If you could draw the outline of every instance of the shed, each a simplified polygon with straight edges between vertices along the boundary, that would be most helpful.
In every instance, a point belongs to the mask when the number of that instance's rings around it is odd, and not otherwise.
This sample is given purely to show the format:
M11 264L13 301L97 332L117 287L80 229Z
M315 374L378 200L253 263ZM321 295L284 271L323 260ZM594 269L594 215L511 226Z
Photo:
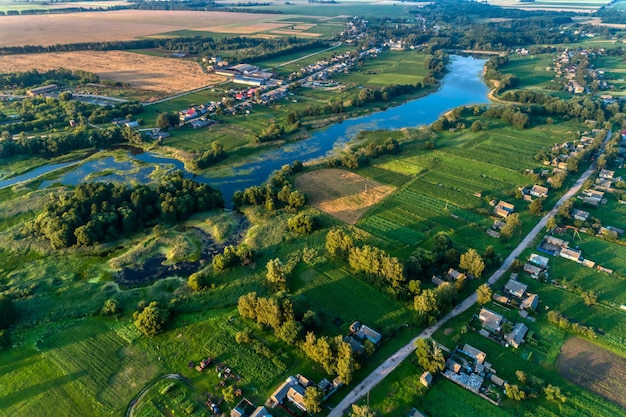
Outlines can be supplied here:
M425 386L428 387L432 384L433 378L432 374L429 372L427 371L423 373L420 378L420 382Z

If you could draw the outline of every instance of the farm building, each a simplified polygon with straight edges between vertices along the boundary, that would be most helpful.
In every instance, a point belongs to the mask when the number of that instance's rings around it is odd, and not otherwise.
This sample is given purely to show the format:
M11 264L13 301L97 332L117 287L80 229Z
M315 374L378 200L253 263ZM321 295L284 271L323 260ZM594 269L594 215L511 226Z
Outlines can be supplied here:
M287 396L287 393L293 384L297 384L298 383L296 378L290 375L285 382L278 387L270 397L272 401L278 404L281 404Z
M500 332L504 317L492 311L485 308L481 308L479 315L479 319L483 327L494 332Z
M432 276L431 281L433 283L438 286L439 286L445 283L446 281L437 276Z
M528 295L522 302L520 308L523 310L536 310L537 307L539 302L539 296L536 294L528 294Z
M432 384L433 378L432 374L429 372L425 372L421 375L420 380L420 381L424 386L428 387Z
M248 400L244 398L231 410L230 417L249 417L255 409L254 405Z
M285 382L279 386L275 392L270 396L270 400L276 404L283 404L285 399L290 400L295 406L303 411L306 411L306 407L304 404L304 396L306 387L316 385L308 379L300 375L295 376L289 376Z
M504 288L505 292L519 299L523 298L525 294L527 289L527 285L523 284L516 280L510 279L507 283Z
M416 409L414 408L412 408L407 416L408 417L426 417L425 415Z
M582 260L582 254L580 250L573 249L569 248L562 248L559 253L559 256L563 258L571 260L577 262L581 262Z
M615 236L620 237L624 234L624 230L621 229L613 226L608 226L604 227L600 227L600 234L605 235L617 235Z
M50 84L48 85L39 87L27 90L27 95L31 97L33 97L39 95L43 95L43 94L52 92L58 89L59 87L55 84Z
M531 277L536 278L541 274L542 270L542 269L536 266L529 263L525 263L523 269L523 271L531 276Z
M534 254L531 254L529 258L529 262L543 269L545 269L549 263L549 259L546 257L533 253Z
M264 406L258 406L250 415L250 417L273 417L269 412Z
M573 209L571 214L575 220L579 220L584 222L587 221L588 218L590 214L586 211L575 209Z
M508 217L508 215L513 213L515 210L515 208L513 204L508 203L504 201L499 201L495 207L494 209L494 213L502 217Z
M462 350L465 353L469 356L475 359L478 363L483 364L486 358L486 354L478 349L468 344L465 344Z
M531 188L530 193L531 195L539 198L543 198L548 196L548 188L541 186L537 185L533 185L532 190Z
M521 323L516 323L511 332L506 334L504 338L508 343L517 348L524 342L524 336L528 333L528 328L525 324L520 322Z
M363 324L358 321L356 321L350 325L350 331L358 338L362 340L369 340L376 345L379 343L382 338L382 335L374 330Z
M447 272L447 277L452 280L465 279L466 277L466 275L464 273L460 272L453 268L450 268Z
M287 398L297 407L303 411L306 411L306 407L304 403L305 387L298 383L291 386L287 393Z

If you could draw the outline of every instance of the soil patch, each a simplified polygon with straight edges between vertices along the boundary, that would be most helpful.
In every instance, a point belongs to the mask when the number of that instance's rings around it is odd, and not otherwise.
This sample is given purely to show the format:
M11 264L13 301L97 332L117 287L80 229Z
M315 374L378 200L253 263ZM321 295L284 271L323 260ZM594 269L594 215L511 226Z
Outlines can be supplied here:
M295 180L296 187L307 194L311 205L328 214L350 224L355 224L369 209L396 189L393 187L384 185L351 172L340 169L323 169L303 174Z
M262 20L283 16L272 14L240 13L223 12L135 10L123 10L119 11L93 12L58 14L10 16L0 16L1 32L12 35L0 37L0 46L45 45L124 40L170 32L215 26L253 24Z
M626 408L626 365L626 359L615 354L586 340L579 338L570 338L563 346L557 364L557 370L559 374L568 380L593 392L621 406Z
M82 70L95 73L103 79L130 84L131 87L155 92L159 95L172 94L202 87L222 81L224 77L203 73L199 65L194 62L171 58L159 57L119 51L82 51L76 52L12 55L0 56L0 73L6 73L36 69L40 71L62 68L73 70Z

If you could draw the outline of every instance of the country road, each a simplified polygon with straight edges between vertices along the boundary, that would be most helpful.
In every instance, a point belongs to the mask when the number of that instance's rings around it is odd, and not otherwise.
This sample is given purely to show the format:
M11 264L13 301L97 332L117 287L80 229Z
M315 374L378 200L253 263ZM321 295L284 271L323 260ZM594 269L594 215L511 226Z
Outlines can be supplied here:
M417 339L430 337L449 320L467 310L475 304L477 300L476 292L455 306L455 307L435 324L425 329L408 343L388 358L348 393L336 407L329 413L327 417L339 417L349 413L351 405L356 402L364 396L396 368L405 359L414 351ZM596 160L589 167L558 201L555 205L533 228L503 262L500 268L492 274L487 281L490 286L494 285L510 267L513 261L517 258L545 227L549 218L553 217L557 213L558 207L577 193L585 182L596 170ZM613 131L609 130L603 146L611 139Z

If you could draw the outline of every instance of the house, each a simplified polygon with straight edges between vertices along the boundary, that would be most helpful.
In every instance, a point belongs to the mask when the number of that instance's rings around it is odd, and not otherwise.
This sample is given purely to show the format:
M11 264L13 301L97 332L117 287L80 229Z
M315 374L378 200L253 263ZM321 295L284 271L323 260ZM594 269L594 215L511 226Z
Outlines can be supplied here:
M422 374L420 378L420 382L425 386L428 387L432 384L433 378L432 374L431 373L427 371Z
M539 300L539 296L536 294L527 294L529 295L525 298L523 300L520 307L523 310L535 310L538 306Z
M527 289L527 285L523 284L516 280L510 279L507 283L504 288L505 292L519 299L523 298L525 294Z
M408 417L428 417L416 409L414 408L412 408L407 416Z
M231 417L250 417L252 413L255 409L254 405L248 400L244 398L233 408L230 414Z
M531 195L539 198L543 198L548 196L548 188L541 186L537 185L533 185L532 190L531 188L530 193Z
M525 263L523 269L523 271L531 276L531 277L536 278L541 274L542 270L542 269L536 266L529 263Z
M505 385L506 381L499 377L494 374L491 374L490 379L495 385L502 387Z
M282 403L287 396L287 392L288 392L292 385L297 384L297 380L294 376L289 376L285 382L278 387L270 397L270 400L278 404L282 404Z
M531 254L529 258L529 262L543 269L547 267L549 260L547 257L541 256L537 254L533 253L534 254Z
M445 281L439 277L433 275L431 279L431 282L435 284L437 286L439 286L445 283L447 281Z
M566 259L572 260L576 262L581 262L582 260L582 254L580 250L573 249L569 248L562 248L560 251L559 256Z
M356 321L350 325L350 331L357 337L362 340L369 340L376 345L379 343L382 338L382 335L374 330L363 324L358 321Z
M525 324L520 322L521 323L516 323L511 332L506 334L504 338L507 342L516 348L518 348L523 342L524 336L528 333L528 328Z
M250 415L250 417L273 417L269 412L264 406L258 406Z
M479 319L481 322L483 327L494 332L500 332L504 317L492 311L485 308L481 308L479 315Z
M615 172L610 170L602 169L600 172L599 177L605 179L613 179L615 174Z
M514 205L503 201L499 201L495 207L494 209L494 213L502 217L507 217L507 216L515 211L515 209Z
M573 209L571 214L575 220L578 220L583 222L587 221L588 218L590 214L586 211L575 209Z
M306 411L306 407L304 402L305 388L298 383L291 386L287 393L287 398L297 407L303 411Z
M600 234L602 235L606 235L610 236L613 235L616 237L620 237L624 234L624 230L621 229L613 226L608 226L604 227L600 227Z
M30 89L26 92L29 97L33 97L39 95L43 95L43 94L52 92L58 89L58 88L57 84L50 84L48 85Z
M139 127L139 123L136 121L130 121L124 124L126 127L133 128L137 128Z
M450 268L446 274L449 279L453 280L457 280L461 279L461 280L466 278L466 276L464 273L460 272L453 268Z
M476 360L478 363L483 364L486 358L486 354L483 352L468 344L465 344L462 350L465 353Z

